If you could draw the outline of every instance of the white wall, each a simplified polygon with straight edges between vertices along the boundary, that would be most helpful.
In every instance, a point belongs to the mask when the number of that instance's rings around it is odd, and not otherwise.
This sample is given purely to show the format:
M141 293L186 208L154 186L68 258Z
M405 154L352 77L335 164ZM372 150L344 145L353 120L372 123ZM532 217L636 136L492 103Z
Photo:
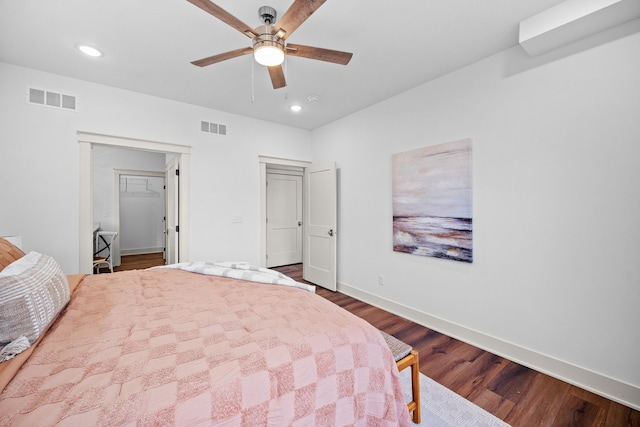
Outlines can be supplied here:
M431 323L447 332L559 376L640 407L640 189L640 33L561 56L532 60L518 46L313 131L313 162L336 160L340 170L338 274L341 289ZM470 264L392 252L391 154L465 138L473 140L474 262ZM378 285L377 275L384 275L385 286Z
M79 261L78 237L79 233L79 152L76 133L80 131L186 145L191 146L191 221L190 252L192 260L240 259L259 264L259 155L310 160L310 132L176 102L63 77L0 62L0 156L3 165L0 174L0 234L21 234L25 251L34 250L54 256L68 274L77 273ZM78 112L72 112L28 104L25 97L29 86L77 96ZM220 136L200 132L200 120L226 124L228 136ZM244 223L231 224L233 215L243 216Z

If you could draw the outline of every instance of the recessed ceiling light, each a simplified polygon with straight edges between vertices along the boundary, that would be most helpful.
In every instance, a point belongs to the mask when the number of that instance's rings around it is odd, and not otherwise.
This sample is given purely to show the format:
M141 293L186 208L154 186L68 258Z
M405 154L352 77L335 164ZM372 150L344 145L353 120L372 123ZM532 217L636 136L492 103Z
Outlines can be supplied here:
M83 44L78 44L77 47L81 52L88 56L95 57L100 57L104 54L101 51L93 47Z
M290 107L291 111L296 112L298 112L302 110L302 106L300 105L291 105Z

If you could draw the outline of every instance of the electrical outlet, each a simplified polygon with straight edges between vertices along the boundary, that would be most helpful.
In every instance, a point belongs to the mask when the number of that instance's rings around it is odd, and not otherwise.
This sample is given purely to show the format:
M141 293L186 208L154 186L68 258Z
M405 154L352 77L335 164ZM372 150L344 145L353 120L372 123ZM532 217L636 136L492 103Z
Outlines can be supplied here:
M384 286L384 276L382 275L378 275L378 283L380 286Z

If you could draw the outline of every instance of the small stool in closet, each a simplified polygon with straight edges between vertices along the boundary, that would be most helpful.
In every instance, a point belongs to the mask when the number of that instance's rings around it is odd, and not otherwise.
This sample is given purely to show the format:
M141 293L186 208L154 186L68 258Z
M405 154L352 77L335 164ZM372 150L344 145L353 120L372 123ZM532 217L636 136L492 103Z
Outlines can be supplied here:
M93 267L96 272L99 273L102 266L108 267L113 274L112 251L113 243L119 234L114 231L99 231L96 233L95 246L95 255L93 259ZM101 248L100 242L103 242L105 246ZM100 254L106 251L106 256Z
M392 353L397 365L398 371L401 371L408 367L411 367L412 400L407 404L409 412L413 413L412 414L413 423L420 424L420 396L419 373L419 361L418 352L409 345L387 333L380 331Z

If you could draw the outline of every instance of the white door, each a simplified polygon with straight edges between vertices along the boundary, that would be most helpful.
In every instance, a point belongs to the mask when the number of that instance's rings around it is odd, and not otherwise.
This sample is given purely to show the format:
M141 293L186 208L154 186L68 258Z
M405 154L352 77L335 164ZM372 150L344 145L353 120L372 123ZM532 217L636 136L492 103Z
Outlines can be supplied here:
M305 280L333 291L337 289L336 284L337 280L336 269L336 253L337 241L336 234L337 212L337 187L335 162L330 164L318 166L314 165L306 168L304 178L305 184L304 201L304 249L303 276Z
M179 172L178 163L174 157L166 166L165 171L166 195L165 235L165 260L166 264L173 264L179 262L179 227L179 219L178 215L179 201Z
M267 173L267 221L267 267L279 266L293 264L302 262L302 176L282 174Z

